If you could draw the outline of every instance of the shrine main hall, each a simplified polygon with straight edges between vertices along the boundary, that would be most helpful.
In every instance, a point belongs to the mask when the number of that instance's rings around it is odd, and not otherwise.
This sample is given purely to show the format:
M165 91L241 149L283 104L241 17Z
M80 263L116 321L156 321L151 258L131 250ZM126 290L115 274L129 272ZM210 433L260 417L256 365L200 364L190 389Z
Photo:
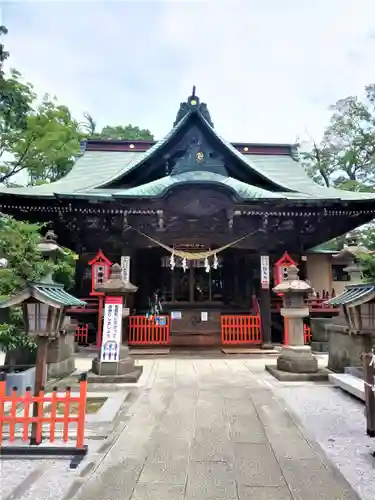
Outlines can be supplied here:
M333 283L339 274L329 262L330 256L318 253L317 246L372 220L375 212L375 194L342 190L320 186L309 177L300 163L296 146L288 144L262 144L229 142L217 134L207 105L200 101L194 90L185 103L181 103L169 133L160 141L124 140L87 140L82 145L81 153L70 172L57 182L31 187L0 188L0 211L20 219L44 223L58 235L58 243L77 252L75 295L85 300L87 306L70 311L84 333L84 343L100 345L103 313L103 297L95 288L108 278L110 265L121 262L123 277L138 288L126 305L128 319L124 334L130 345L207 346L227 344L258 345L284 342L284 327L279 313L281 299L271 291L284 278L289 265L298 265L300 279L309 279L316 291L316 298L306 298L310 305L310 315L335 316L339 311L323 304L335 293Z

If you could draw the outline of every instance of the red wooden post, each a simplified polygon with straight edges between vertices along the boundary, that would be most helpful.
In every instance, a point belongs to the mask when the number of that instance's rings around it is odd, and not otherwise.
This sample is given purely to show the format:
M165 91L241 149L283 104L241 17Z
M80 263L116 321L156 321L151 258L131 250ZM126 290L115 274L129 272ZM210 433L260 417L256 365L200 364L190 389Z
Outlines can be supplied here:
M4 425L4 409L6 394L6 375L3 371L0 374L0 446L2 446L3 435Z
M88 386L87 377L87 373L81 374L80 385L80 390L78 408L77 431L76 448L84 448L84 439L86 411L87 393Z

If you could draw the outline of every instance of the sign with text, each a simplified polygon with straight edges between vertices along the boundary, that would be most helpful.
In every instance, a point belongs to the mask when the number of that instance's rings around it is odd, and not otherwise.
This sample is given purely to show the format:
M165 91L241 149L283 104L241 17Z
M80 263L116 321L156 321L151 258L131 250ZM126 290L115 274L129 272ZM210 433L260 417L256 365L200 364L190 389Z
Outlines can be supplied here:
M178 318L178 320L182 318L182 314L181 311L171 311L171 319L173 320L177 320Z
M129 282L130 280L130 256L121 256L121 270L122 280L126 282Z
M261 256L260 263L261 270L260 271L261 287L264 289L268 289L270 284L270 277L269 260L269 256Z
M101 356L100 358L101 362L117 362L119 359L120 348L122 340L122 321L123 297L111 297L107 296L105 300L103 327L103 337L101 351Z

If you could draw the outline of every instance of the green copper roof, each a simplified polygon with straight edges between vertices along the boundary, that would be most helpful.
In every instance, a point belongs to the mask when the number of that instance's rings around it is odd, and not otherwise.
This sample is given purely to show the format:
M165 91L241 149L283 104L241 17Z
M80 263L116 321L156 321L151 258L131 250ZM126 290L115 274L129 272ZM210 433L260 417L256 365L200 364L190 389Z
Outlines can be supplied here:
M0 302L0 308L8 308L19 304L31 298L33 298L41 302L57 308L63 307L84 306L87 304L65 291L63 285L55 283L31 283L26 288L16 295Z
M29 188L10 188L0 187L0 194L10 194L31 197L52 197L109 199L113 197L153 197L162 196L171 186L191 183L213 183L231 188L242 200L260 199L319 200L365 200L375 199L375 193L350 192L321 186L309 178L301 164L293 157L289 155L242 154L230 143L219 136L199 108L194 110L190 105L183 116L166 136L145 152L121 151L117 152L99 151L88 151L78 158L71 171L62 179L57 182ZM189 121L193 116L198 117L200 124L213 139L220 142L227 150L228 156L232 155L234 161L242 163L244 168L270 184L269 190L248 184L230 177L205 171L203 165L201 171L187 172L175 175L168 175L152 182L145 180L144 184L126 189L114 189L110 186L116 181L126 186L126 176L135 169L141 168L145 161L151 160L155 154L164 154L163 150L167 150L169 142ZM272 185L279 190L272 190Z
M346 286L344 292L326 302L327 305L335 306L344 305L350 307L354 307L365 303L375 298L375 284L360 284L358 285L350 285Z
M41 284L34 287L39 293L46 301L50 300L60 304L64 306L71 306L69 307L78 306L85 306L86 302L82 301L65 291L63 287L59 285L47 285Z
M260 188L245 183L232 178L210 172L202 171L195 171L193 172L188 172L171 176L167 176L152 182L125 190L119 190L112 194L116 197L154 197L162 196L170 187L189 183L210 184L223 185L231 188L233 192L243 199L272 198L284 198L278 193L273 193Z

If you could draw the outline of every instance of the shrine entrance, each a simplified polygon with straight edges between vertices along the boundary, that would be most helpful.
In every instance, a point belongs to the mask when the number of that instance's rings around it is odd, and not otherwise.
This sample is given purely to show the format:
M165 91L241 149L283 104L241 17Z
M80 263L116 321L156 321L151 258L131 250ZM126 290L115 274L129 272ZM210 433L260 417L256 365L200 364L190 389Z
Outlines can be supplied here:
M159 328L154 329L152 334L155 339L160 337L165 345L166 339L165 329L168 329L168 344L172 346L219 346L224 343L243 343L260 343L260 318L249 319L250 314L259 314L259 308L254 307L254 298L259 290L260 271L259 256L247 250L229 249L207 259L185 261L179 257L171 264L171 255L157 248L139 250L134 258L137 264L133 280L139 287L135 300L135 310L139 318L132 323L135 329L147 331L147 321L143 326L141 315L147 315L151 298L156 292L162 301L162 315L167 317L168 326L163 324L163 334ZM141 339L142 335L137 333L134 338ZM226 333L223 338L223 327ZM234 320L241 317L240 321Z

